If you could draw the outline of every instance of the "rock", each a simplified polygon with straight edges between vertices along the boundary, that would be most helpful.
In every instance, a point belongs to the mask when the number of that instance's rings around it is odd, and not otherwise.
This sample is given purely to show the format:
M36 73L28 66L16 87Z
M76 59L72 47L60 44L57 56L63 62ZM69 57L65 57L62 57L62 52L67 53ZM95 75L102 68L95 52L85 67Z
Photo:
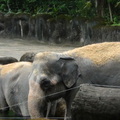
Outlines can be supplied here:
M37 54L33 52L27 52L21 56L20 61L26 61L33 62L34 58L34 56Z
M80 87L80 88L76 95L71 107L72 113L72 120L105 120L120 120L120 87L108 86L93 85L87 84L82 84Z
M0 57L0 64L2 64L2 65L11 63L18 62L18 60L16 58L12 57Z

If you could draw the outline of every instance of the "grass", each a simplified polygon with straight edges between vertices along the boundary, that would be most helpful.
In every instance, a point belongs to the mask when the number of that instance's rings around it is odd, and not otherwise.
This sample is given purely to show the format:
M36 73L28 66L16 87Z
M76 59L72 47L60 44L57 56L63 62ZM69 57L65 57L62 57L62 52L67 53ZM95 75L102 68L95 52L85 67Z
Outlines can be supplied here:
M120 22L119 24L113 24L110 26L120 26Z

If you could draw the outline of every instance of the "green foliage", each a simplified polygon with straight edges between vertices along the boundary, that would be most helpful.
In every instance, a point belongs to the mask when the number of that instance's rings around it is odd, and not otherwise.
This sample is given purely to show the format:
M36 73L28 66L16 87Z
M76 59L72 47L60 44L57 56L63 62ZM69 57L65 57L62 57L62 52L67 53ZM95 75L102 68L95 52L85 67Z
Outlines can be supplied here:
M99 1L100 0L0 0L0 11L3 12L7 13L10 12L19 13L23 12L28 13L32 15L39 14L46 14L46 13L51 15L55 17L56 17L63 14L65 15L69 15L73 17L81 17L92 18L100 15L98 14L97 9L99 8L97 8L95 3ZM104 7L104 16L103 16L109 23L110 19L110 15L109 12L108 3L109 3L111 8L113 19L113 23L115 24L120 23L119 10L120 12L120 1L118 0L103 0L104 2L102 3ZM101 10L102 12L102 9Z
M120 26L120 24L112 24L112 26Z
M115 6L116 7L120 7L120 1L118 1Z

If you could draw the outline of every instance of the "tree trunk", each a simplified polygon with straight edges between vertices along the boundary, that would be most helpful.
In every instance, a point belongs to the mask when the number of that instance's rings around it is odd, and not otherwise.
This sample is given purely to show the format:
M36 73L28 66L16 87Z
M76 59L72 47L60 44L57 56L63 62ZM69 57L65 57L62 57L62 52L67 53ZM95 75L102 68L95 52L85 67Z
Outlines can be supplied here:
M110 17L110 21L113 21L112 14L112 12L110 2L108 2L108 5Z
M120 87L113 87L107 86L109 87L103 86L98 86L86 84L82 84L77 94L76 95L74 100L72 104L72 120L120 120Z
M9 0L5 1L7 2L8 12L11 12L11 9L9 5Z
M97 14L98 16L103 17L104 15L104 0L97 0L96 3L97 7L96 5L97 9Z

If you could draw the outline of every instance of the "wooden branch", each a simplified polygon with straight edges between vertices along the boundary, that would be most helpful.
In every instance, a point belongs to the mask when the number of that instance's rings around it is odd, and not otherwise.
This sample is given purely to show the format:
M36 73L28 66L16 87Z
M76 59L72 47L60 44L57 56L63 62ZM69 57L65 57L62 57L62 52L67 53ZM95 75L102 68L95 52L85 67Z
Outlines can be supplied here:
M86 84L82 84L72 104L72 120L120 120L120 87L115 87L103 86L99 86Z
M109 13L110 17L110 21L113 21L112 12L110 2L108 2Z

